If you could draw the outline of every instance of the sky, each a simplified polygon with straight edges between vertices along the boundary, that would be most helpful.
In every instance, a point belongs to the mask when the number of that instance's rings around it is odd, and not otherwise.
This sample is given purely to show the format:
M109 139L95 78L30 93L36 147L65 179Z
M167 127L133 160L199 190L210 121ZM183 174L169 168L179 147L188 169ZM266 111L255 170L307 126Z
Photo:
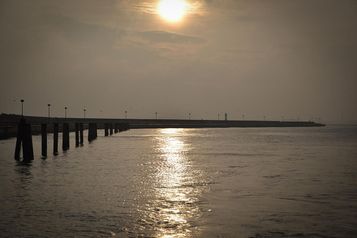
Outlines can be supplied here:
M176 23L168 22L156 12L158 0L0 0L0 113L20 113L20 99L25 99L25 115L47 116L47 103L51 103L52 116L63 116L66 105L70 117L83 117L83 108L87 108L87 117L124 117L124 111L128 111L128 117L139 118L154 118L157 111L160 118L187 118L190 112L193 119L215 119L227 112L230 119L253 119L290 120L294 119L330 122L357 123L357 0L187 0L191 6L183 19Z

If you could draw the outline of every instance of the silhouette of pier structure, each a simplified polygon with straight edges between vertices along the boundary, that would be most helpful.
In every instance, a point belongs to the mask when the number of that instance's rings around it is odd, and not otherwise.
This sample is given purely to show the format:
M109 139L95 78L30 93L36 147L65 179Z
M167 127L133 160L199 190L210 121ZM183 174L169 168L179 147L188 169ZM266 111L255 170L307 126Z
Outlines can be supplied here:
M59 118L39 117L1 114L0 117L0 139L10 138L16 136L15 159L25 162L33 161L34 157L32 135L41 134L41 154L43 158L48 157L48 134L53 134L53 140L52 153L58 156L59 138L59 133L62 133L62 151L66 151L70 149L70 132L74 132L74 147L84 146L84 130L88 130L87 137L89 144L98 138L98 130L104 130L104 136L110 136L117 133L131 129L156 128L219 128L242 127L314 127L325 126L322 124L309 121L263 121L241 120L237 121L227 120L227 116L224 120L192 120L162 119L112 119L90 118ZM21 156L21 148L22 150L22 159Z
M53 155L58 155L59 141L59 133L62 133L62 151L66 151L70 149L70 132L75 132L75 139L74 147L84 146L84 130L88 130L88 141L89 143L98 138L98 129L104 129L104 135L109 136L129 129L127 124L119 123L114 120L88 119L51 118L21 117L18 122L17 127L15 154L15 160L21 160L21 148L22 150L22 162L29 162L34 159L32 136L34 134L41 134L41 154L44 159L48 156L48 142L47 138L49 133L53 135L53 149L52 151ZM32 131L33 126L34 128L40 127L39 131Z

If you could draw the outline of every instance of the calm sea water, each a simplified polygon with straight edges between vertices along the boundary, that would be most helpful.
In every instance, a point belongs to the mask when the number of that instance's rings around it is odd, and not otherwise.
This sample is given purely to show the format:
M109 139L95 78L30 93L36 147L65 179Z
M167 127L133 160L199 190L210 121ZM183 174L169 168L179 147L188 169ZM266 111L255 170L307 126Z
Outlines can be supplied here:
M173 129L133 130L105 138L100 132L98 139L92 143L76 149L72 146L68 152L55 157L50 156L45 160L40 158L40 137L34 136L36 159L30 164L26 165L13 161L15 139L0 141L0 237L256 237L357 237L357 127L330 127L320 128L200 129Z

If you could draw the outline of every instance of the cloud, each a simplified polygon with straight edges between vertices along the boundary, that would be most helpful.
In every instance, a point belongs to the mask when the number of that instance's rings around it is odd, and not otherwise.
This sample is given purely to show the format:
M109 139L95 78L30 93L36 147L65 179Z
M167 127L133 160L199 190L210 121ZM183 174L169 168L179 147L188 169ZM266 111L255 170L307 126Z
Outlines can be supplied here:
M117 41L116 48L126 52L134 50L137 53L149 53L153 57L157 59L187 59L187 57L193 58L199 51L199 50L206 46L204 38L189 35L170 32L164 31L127 31L125 36ZM139 56L139 61L141 58Z
M161 43L180 44L201 44L205 42L206 41L202 38L194 36L179 34L171 32L161 31L146 31L142 32L137 32L136 35L137 36L146 41L154 43Z

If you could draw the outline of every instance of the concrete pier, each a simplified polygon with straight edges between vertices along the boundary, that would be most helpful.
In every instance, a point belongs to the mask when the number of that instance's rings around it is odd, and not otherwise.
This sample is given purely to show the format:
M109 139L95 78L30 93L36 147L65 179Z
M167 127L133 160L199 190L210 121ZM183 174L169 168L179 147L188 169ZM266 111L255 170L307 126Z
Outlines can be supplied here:
M84 144L84 129L88 129L88 141L91 142L97 138L97 133L98 129L105 129L105 136L113 135L115 133L126 131L132 129L157 128L218 128L241 127L318 127L325 126L324 124L307 121L260 121L244 120L232 121L228 120L228 113L225 120L188 120L166 119L131 119L77 118L66 118L34 117L30 116L14 115L0 114L0 140L17 136L14 158L21 161L21 147L23 153L22 155L23 161L31 161L34 157L32 141L32 133L41 135L41 153L44 158L48 155L48 147L47 143L48 137L47 133L52 131L53 126L53 154L58 155L58 145L59 123L62 124L61 130L63 134L62 143L62 147L64 151L68 150L70 146L70 132L75 131L75 143L76 147Z

